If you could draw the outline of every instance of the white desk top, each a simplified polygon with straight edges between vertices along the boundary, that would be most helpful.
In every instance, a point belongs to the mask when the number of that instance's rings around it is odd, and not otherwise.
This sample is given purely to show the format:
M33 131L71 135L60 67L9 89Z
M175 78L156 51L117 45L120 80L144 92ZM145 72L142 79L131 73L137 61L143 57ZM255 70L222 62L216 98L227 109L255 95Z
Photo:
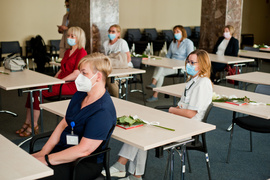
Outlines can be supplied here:
M226 79L228 79L240 81L250 83L257 84L270 85L270 73L258 72L250 72L248 73L244 73L235 75L227 76L226 75Z
M211 62L215 62L227 64L232 64L241 63L252 62L255 60L253 59L248 58L244 58L229 56L218 55L210 53L209 54L209 55Z
M0 88L4 89L5 90L11 90L27 88L42 86L48 85L61 84L66 82L64 81L59 79L43 74L33 71L26 69L22 70L24 71L16 72L11 72L8 70L4 69L4 67L0 67L0 71L4 71L10 74L8 75L0 73Z
M138 74L145 73L146 71L141 69L131 68L128 68L124 69L113 69L111 74L108 76L111 77L120 76L132 74ZM61 64L57 62L50 62L51 65L61 66Z
M130 115L137 115L141 118L150 122L155 121L160 122L160 125L166 127L170 128L175 129L175 131L171 131L149 125L145 125L142 127L126 130L116 127L113 133L112 137L118 140L134 146L144 150L152 149L175 141L188 139L195 135L210 131L215 129L216 126L192 120L179 116L158 110L130 102L120 99L112 97L116 110L117 116ZM60 101L51 103L46 103L39 106L48 111L63 117L65 115L69 100L64 101Z
M13 180L17 179L24 180L37 179L53 175L53 170L42 163L30 155L25 151L19 147L17 146L0 134L0 145L1 143L0 150L0 179L3 180Z
M258 58L262 59L266 59L270 60L270 53L264 52L249 51L245 50L239 50L239 51L238 55L243 57Z
M153 66L159 67L163 67L171 69L185 69L185 60L179 60L166 58L164 57L152 56L150 57L155 57L155 60L154 58L146 59L148 58L143 58L142 63L143 64Z
M134 74L141 74L146 72L145 70L133 68L128 68L124 69L112 69L112 71L110 75L108 76L111 77L120 76Z
M238 112L263 118L268 119L270 119L270 106L260 105L248 105L238 106L226 103L218 102L213 102L214 106L229 110ZM270 103L270 96L265 95L247 91L216 85L214 85L213 91L218 94L230 96L231 95L235 95L240 98L246 96L252 100L253 101L259 102ZM185 83L180 83L182 84L178 84L160 87L158 88L154 88L153 90L158 92L170 95L177 97L181 97L182 94L185 88Z

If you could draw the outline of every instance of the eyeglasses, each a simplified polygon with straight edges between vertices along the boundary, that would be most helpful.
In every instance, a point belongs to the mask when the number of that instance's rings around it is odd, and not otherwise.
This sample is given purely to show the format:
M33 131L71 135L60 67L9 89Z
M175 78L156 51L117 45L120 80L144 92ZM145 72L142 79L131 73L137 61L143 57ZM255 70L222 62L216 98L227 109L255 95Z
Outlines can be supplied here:
M199 62L195 62L187 59L186 62L192 65L196 64L197 63Z

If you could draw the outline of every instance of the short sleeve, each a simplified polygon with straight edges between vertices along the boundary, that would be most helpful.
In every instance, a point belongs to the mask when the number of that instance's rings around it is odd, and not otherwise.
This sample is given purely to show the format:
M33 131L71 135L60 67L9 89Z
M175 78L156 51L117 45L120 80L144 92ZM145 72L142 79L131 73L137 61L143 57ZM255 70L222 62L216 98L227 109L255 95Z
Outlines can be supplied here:
M122 38L121 47L121 52L126 52L124 53L129 52L129 48L127 42L123 39Z
M209 78L202 78L200 83L195 87L194 88L190 97L190 101L188 107L188 109L194 110L199 111L197 112L205 111L209 104L211 103L212 99L212 94L213 90L212 88L212 84Z
M106 140L108 134L112 126L113 118L111 114L110 114L108 110L98 110L100 111L96 112L94 116L91 116L91 120L87 121L85 127L84 134L82 135L86 138L98 140Z
M80 61L83 57L87 55L87 53L84 48L80 48L82 49L79 49L79 51L76 57L76 60L74 61L76 61L74 70L77 70L78 69L78 65Z

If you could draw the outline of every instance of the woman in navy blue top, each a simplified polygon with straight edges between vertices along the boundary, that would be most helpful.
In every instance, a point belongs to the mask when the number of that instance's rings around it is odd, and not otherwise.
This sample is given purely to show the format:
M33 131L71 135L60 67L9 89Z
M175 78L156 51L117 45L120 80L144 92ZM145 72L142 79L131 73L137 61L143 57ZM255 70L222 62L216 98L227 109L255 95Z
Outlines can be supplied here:
M107 56L99 53L96 53L86 56L81 60L78 66L80 73L75 82L78 92L76 92L72 98L68 107L66 115L58 125L49 139L42 149L42 150L32 155L40 161L54 169L54 175L44 179L70 179L72 176L71 170L73 162L79 158L84 157L89 155L98 149L103 149L103 145L110 137L113 129L116 123L116 111L110 96L105 87L106 79L111 72L111 66L110 61ZM81 172L77 173L78 177L75 179L94 179L101 173L102 167L103 156L100 156L87 163L82 167L78 168ZM87 168L84 169L85 165Z

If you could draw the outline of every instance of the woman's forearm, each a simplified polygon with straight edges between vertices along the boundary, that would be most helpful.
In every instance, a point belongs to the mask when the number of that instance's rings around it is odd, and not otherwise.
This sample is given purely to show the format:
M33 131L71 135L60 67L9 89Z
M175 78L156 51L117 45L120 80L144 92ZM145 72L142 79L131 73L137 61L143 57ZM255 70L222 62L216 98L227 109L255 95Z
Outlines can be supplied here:
M97 149L102 142L102 140L95 140L86 138L82 138L80 143L78 145L74 146L71 147L62 151L55 153L49 155L49 160L52 165L56 165L66 163L72 162L78 159L79 158L84 157L89 155Z
M74 81L80 73L80 71L78 70L74 70L73 72L61 80L70 81Z
M197 113L197 111L193 110L186 109L182 109L178 107L170 107L169 110L170 113L178 115L185 117L190 118L194 117Z

